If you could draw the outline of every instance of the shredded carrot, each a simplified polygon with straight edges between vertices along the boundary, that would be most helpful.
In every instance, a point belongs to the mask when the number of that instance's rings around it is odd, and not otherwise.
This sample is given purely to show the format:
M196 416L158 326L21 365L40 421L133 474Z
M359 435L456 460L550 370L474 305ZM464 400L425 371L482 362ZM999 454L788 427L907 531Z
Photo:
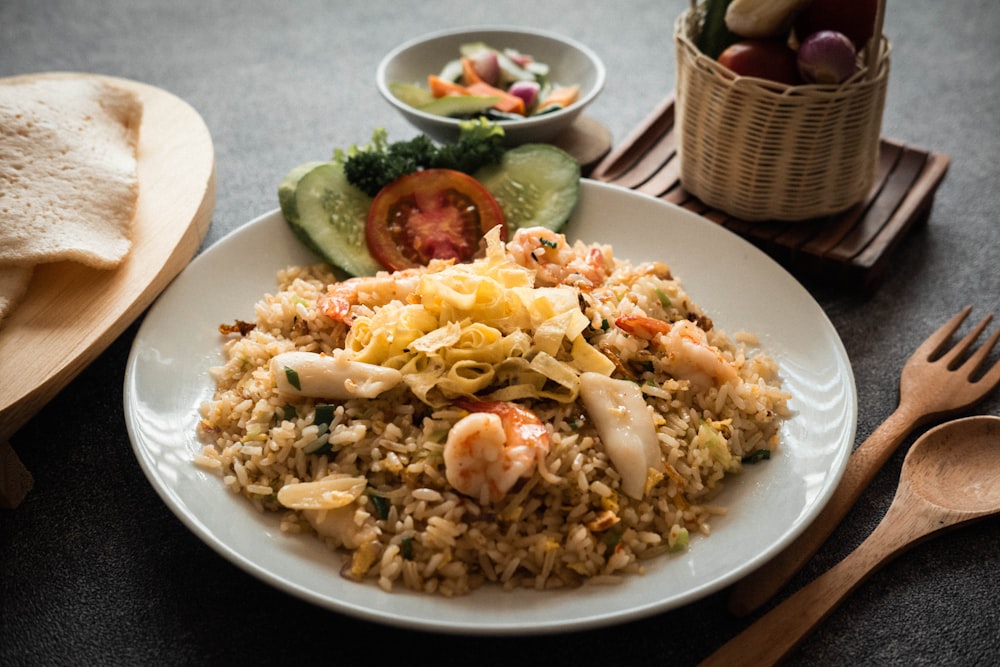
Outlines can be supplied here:
M467 88L459 84L441 78L436 75L429 75L428 79L428 83L431 93L437 98L444 97L450 95L468 95L472 94Z
M493 106L497 109L508 113L516 113L524 116L525 110L524 100L518 96L512 95L503 90L480 81L471 85L467 86L467 90L473 95L490 96L497 96L501 99Z
M461 57L462 75L462 80L465 86L469 86L476 83L485 82L476 71L473 61L468 57Z
M465 86L442 78L436 75L428 75L428 83L431 93L437 98L453 95L465 96L470 95L488 97L496 97L500 99L492 106L501 111L525 115L525 107L524 100L518 96L512 95L501 89L490 85L481 80Z
M538 106L538 111L550 106L556 105L564 108L575 102L579 95L579 86L575 85L554 88L549 94Z

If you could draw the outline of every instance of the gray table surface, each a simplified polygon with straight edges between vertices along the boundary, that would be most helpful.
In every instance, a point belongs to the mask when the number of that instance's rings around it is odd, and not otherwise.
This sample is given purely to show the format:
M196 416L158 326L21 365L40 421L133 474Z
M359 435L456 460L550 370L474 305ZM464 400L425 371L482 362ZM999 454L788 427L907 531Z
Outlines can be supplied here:
M549 636L491 638L457 637L382 627L315 607L248 576L202 543L159 500L133 456L123 418L121 382L137 321L10 441L35 477L36 487L18 510L0 512L0 664L375 664L387 659L370 641L391 641L389 661L412 665L444 660L493 664L695 664L750 622L728 615L723 591L673 611L610 628ZM394 45L417 34L451 26L506 23L551 28L587 43L601 55L610 71L606 90L588 113L608 126L618 143L673 89L672 23L687 2L565 0L537 3L496 0L483 4L438 0L417 3L309 1L1 0L0 5L0 76L52 70L79 70L120 76L159 86L188 101L204 118L214 139L218 170L218 203L203 247L276 205L276 182L291 166L367 138L378 124L400 139L414 133L381 99L372 84L377 61ZM936 198L929 224L909 236L897 251L887 281L872 296L856 296L831 285L808 285L841 335L855 372L859 396L859 444L896 406L898 369L920 341L963 304L975 304L977 314L1000 310L998 155L1000 151L1000 5L992 0L889 0L886 26L894 51L883 135L951 156L953 162ZM972 665L1000 663L1000 521L989 520L916 547L861 586L790 659L790 664ZM914 435L887 464L840 529L795 581L798 586L830 567L858 544L878 522L891 500L904 452ZM977 408L978 413L1000 414L1000 391Z

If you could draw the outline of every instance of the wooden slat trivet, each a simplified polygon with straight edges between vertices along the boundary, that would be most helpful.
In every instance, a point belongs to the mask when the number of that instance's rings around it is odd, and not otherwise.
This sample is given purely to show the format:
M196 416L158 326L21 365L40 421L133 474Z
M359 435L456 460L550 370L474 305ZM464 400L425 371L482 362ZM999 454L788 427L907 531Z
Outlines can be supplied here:
M590 178L616 184L660 198L683 207L719 224L751 241L798 276L860 292L870 292L877 288L886 273L893 252L908 232L927 220L936 190L946 173L950 162L949 156L908 146L885 138L881 140L876 179L869 194L863 201L841 214L800 222L745 221L709 207L685 191L680 183L674 131L674 97L667 97L628 138L589 173Z

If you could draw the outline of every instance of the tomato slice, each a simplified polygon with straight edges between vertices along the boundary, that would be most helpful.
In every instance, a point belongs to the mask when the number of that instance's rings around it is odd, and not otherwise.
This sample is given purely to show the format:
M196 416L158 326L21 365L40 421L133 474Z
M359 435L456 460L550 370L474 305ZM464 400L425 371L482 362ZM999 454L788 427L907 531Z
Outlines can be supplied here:
M454 259L458 262L470 261L480 248L480 240L492 227L501 226L501 238L506 239L506 226L501 208L491 194L474 178L462 172L446 169L427 169L404 176L385 186L375 197L366 220L366 240L372 256L387 269L396 270L426 265L433 259Z

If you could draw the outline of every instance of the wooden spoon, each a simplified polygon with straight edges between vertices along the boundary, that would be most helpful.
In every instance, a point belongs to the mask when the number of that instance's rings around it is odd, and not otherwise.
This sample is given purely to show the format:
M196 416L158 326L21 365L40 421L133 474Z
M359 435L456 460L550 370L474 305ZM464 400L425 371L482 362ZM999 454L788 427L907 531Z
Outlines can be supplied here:
M861 583L881 566L910 547L946 529L1000 512L1000 416L975 416L951 421L935 427L918 439L905 458L897 491L889 510L875 531L854 551L838 564L767 613L709 657L702 665L775 664L787 655Z

